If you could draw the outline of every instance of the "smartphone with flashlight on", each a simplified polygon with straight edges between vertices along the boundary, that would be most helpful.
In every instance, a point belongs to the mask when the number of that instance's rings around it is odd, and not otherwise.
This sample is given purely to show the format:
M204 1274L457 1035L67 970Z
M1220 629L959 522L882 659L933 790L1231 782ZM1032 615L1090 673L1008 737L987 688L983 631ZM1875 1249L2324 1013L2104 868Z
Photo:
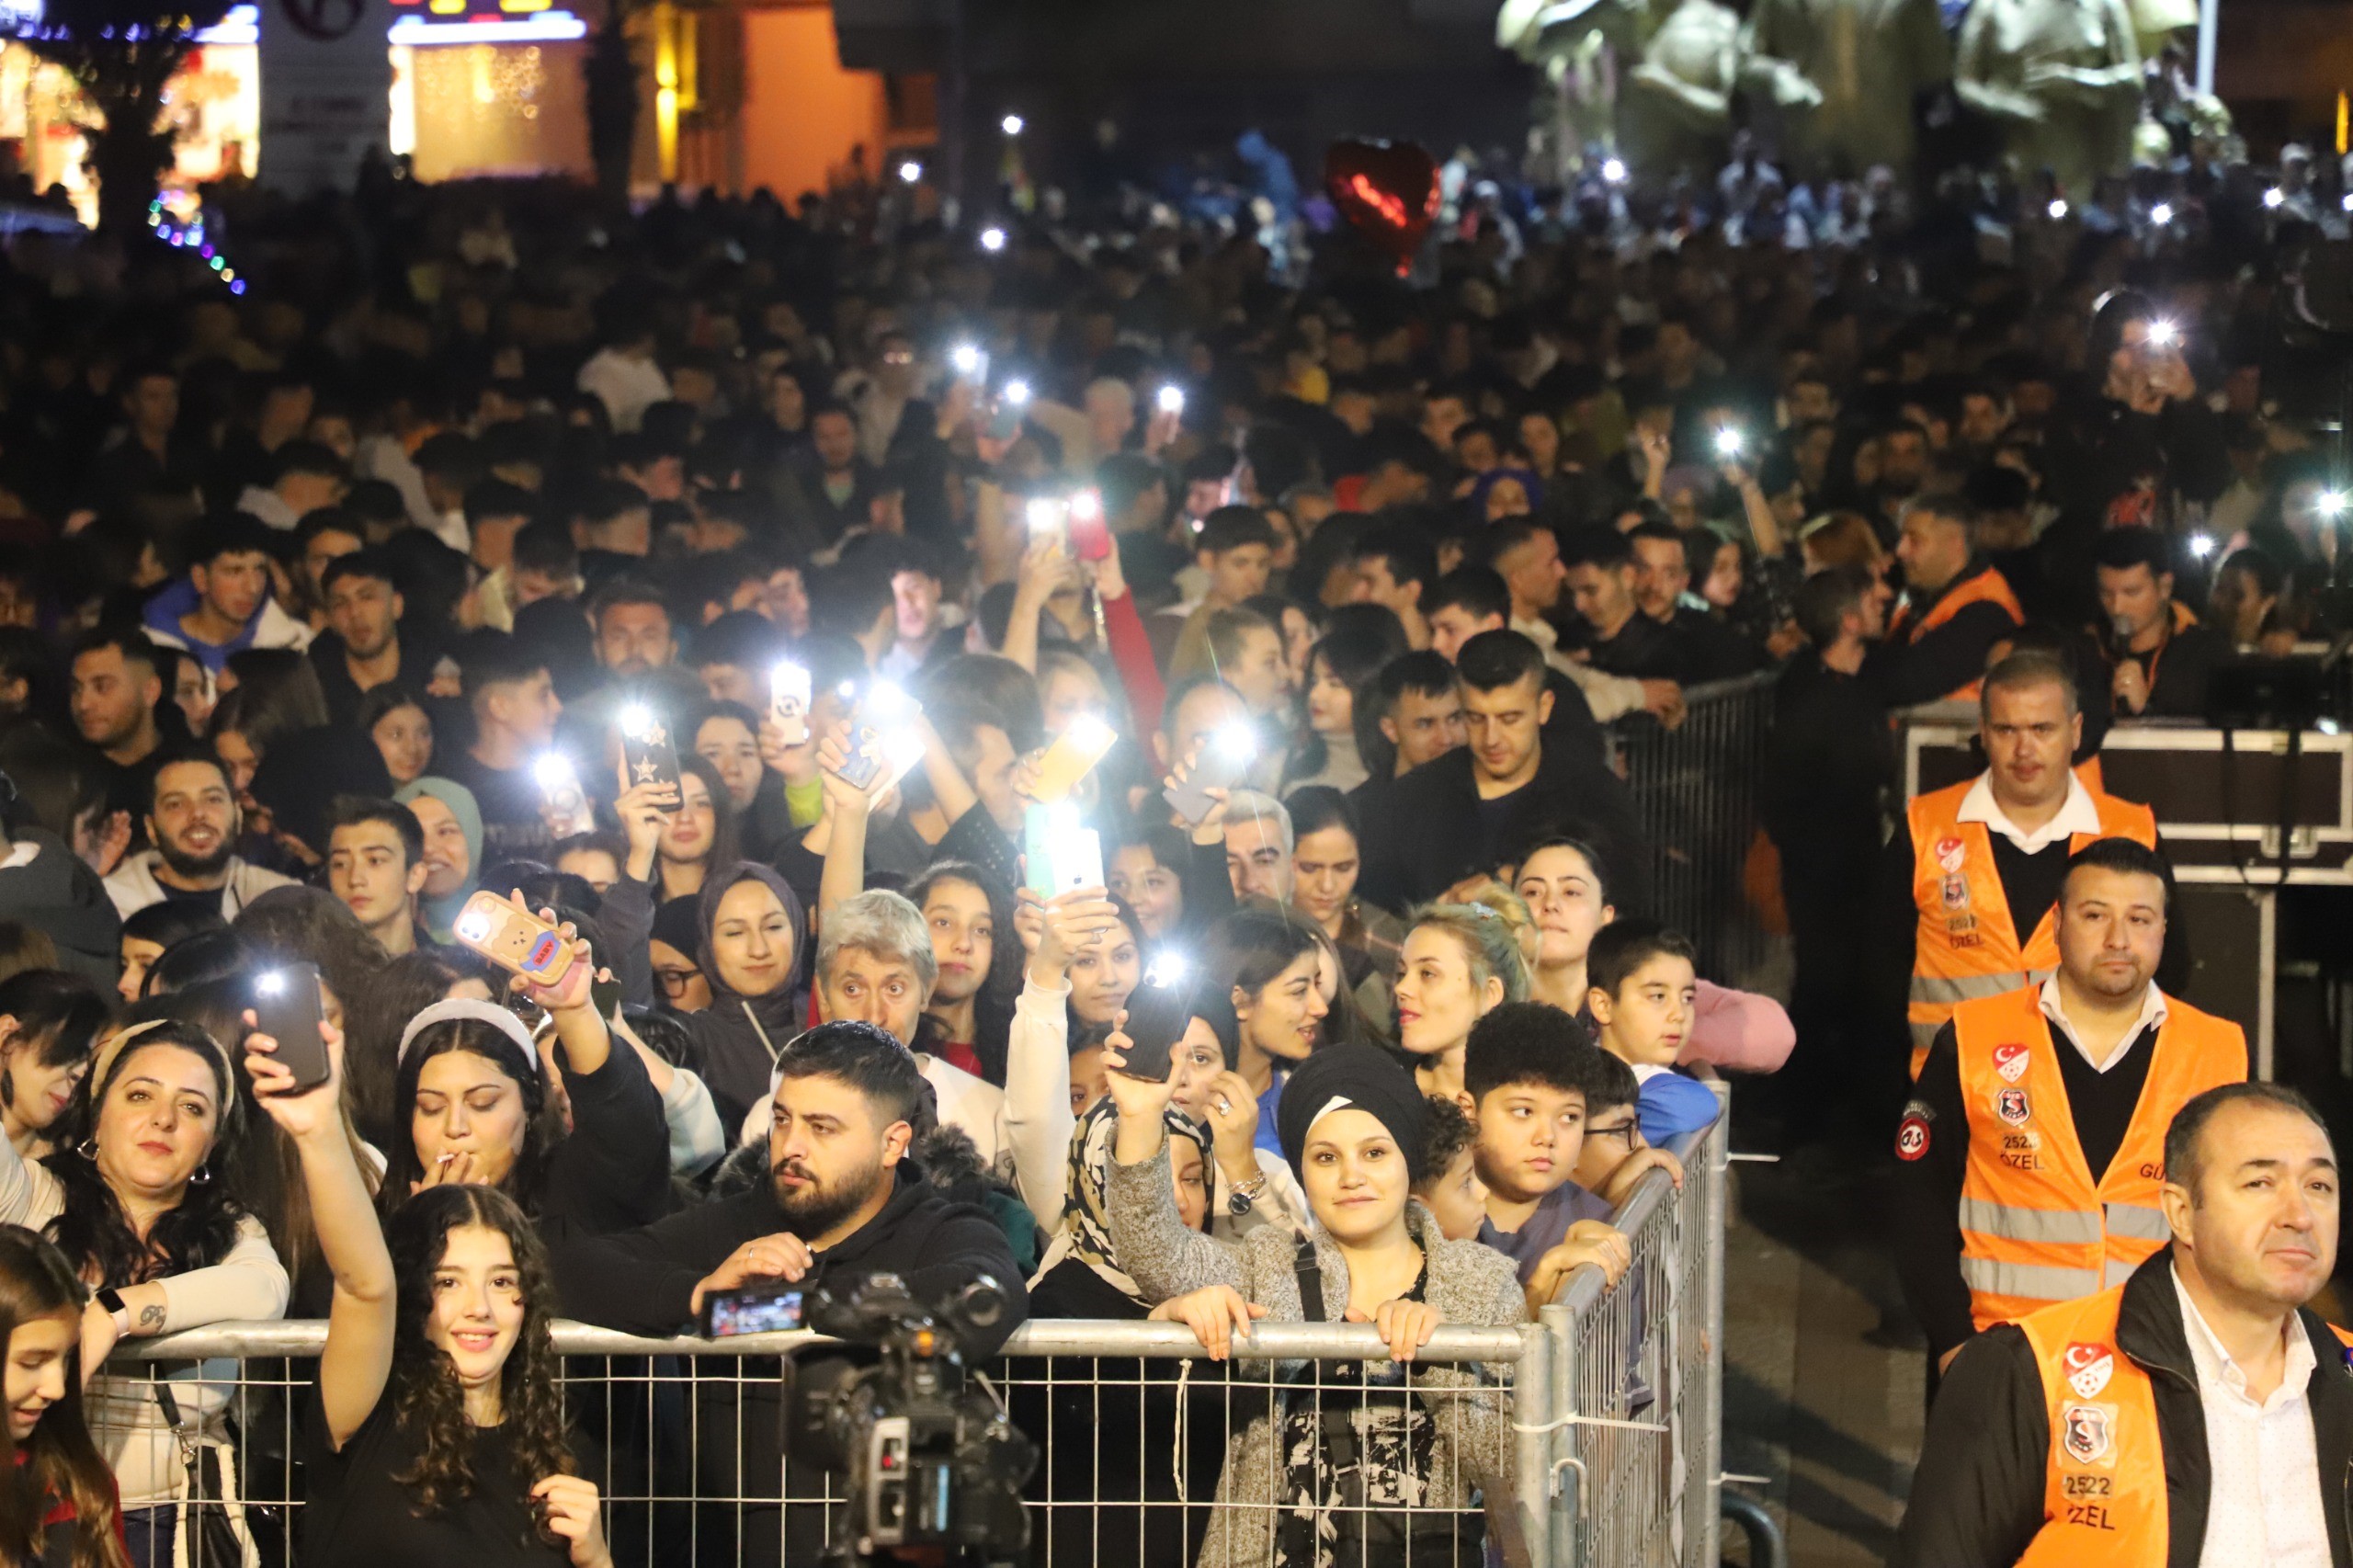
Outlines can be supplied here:
M1157 970L1130 995L1123 1031L1131 1041L1120 1070L1130 1076L1156 1083L1165 1083L1171 1074L1174 1046L1182 1039L1189 1020L1189 997L1174 976L1159 973Z
M1049 749L1041 756L1037 766L1033 798L1043 805L1063 801L1098 763L1117 741L1117 733L1098 716L1084 713L1074 718Z
M292 1072L296 1092L307 1091L325 1082L331 1073L327 1051L321 1030L324 1013L319 970L309 962L289 962L262 970L252 978L251 999L258 1032L277 1041L275 1059Z
M985 385L990 358L986 351L975 345L968 342L956 344L950 350L949 363L958 381L976 385Z
M897 781L922 757L922 735L915 722L922 716L922 706L894 683L878 680L870 685L859 713L854 750L840 771L841 778L860 789L873 791L888 768L891 776L882 788Z
M808 715L812 699L812 678L808 668L797 663L784 660L772 667L770 715L786 745L797 746L806 744L809 738Z
M1024 885L1047 900L1074 890L1106 886L1099 834L1081 824L1076 807L1066 801L1029 806L1024 817Z
M1256 754L1256 737L1246 723L1233 722L1207 737L1191 767L1176 786L1163 790L1163 796L1177 817L1188 823L1199 823L1214 805L1208 790L1229 789L1241 779Z
M1717 429L1714 437L1714 448L1720 460L1730 462L1739 460L1745 449L1745 436L1737 426L1726 426Z
M1017 379L1006 381L1001 389L993 409L987 434L993 441L1009 441L1018 434L1032 398L1031 388L1026 381Z
M533 773L541 793L544 808L543 815L551 833L559 838L594 831L594 814L571 760L563 754L551 752L542 756L534 763Z
M1028 501L1025 513L1029 534L1031 539L1051 538L1066 551L1071 542L1071 506L1068 502L1055 497L1039 496Z
M665 786L676 791L681 787L679 761L667 722L644 705L632 703L623 708L620 719L625 766L631 787L651 784Z
M1066 508L1066 528L1072 550L1080 561L1100 561L1111 555L1112 544L1099 491L1089 489L1074 493Z
M500 966L546 987L555 985L570 971L574 951L557 928L486 889L472 895L461 908L453 926L458 941Z
M1186 394L1182 388L1169 383L1160 388L1156 396L1156 407L1162 415L1182 415L1186 405Z

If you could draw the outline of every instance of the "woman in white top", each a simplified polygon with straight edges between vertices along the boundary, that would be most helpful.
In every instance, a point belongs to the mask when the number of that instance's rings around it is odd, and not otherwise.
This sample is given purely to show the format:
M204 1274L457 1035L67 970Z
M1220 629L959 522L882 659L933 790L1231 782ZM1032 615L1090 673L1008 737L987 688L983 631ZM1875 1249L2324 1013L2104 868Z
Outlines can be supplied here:
M122 1337L158 1335L216 1322L275 1319L286 1310L290 1281L262 1227L214 1177L213 1153L235 1129L239 1114L233 1065L212 1036L188 1024L165 1022L136 1026L100 1045L68 1133L53 1154L28 1162L0 1142L0 1221L43 1230L96 1292L83 1321L83 1366L94 1370ZM97 1376L87 1390L88 1422L118 1477L131 1560L140 1568L171 1563L179 1500L189 1489L182 1447L222 1444L233 1368L224 1365L156 1379Z

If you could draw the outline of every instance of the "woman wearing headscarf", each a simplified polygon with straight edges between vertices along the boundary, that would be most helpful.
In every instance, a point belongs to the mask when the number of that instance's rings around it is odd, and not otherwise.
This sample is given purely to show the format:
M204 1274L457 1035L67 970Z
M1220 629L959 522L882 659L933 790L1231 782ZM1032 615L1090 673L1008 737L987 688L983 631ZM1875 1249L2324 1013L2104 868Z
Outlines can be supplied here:
M1441 1322L1497 1326L1519 1323L1526 1307L1509 1260L1475 1242L1452 1242L1409 1190L1425 1160L1427 1108L1411 1074L1375 1047L1336 1044L1310 1054L1291 1074L1277 1113L1282 1153L1304 1187L1314 1221L1308 1238L1264 1224L1231 1246L1186 1227L1176 1202L1166 1112L1175 1087L1120 1072L1128 1039L1115 1034L1105 1055L1119 1122L1106 1182L1109 1234L1118 1258L1159 1317L1188 1324L1216 1360L1254 1321L1372 1322L1390 1352L1385 1364L1277 1363L1277 1401L1232 1443L1200 1562L1209 1566L1278 1563L1289 1568L1417 1558L1476 1561L1482 1550L1472 1500L1481 1477L1498 1475L1509 1461L1508 1400L1500 1389L1484 1390L1476 1367L1413 1368L1414 1354Z
M394 791L392 799L410 807L424 829L428 876L419 904L420 919L436 942L450 943L457 915L476 886L483 846L483 824L479 806L470 790L447 778L428 775Z
M777 1054L807 1026L807 923L801 900L780 874L763 865L741 861L708 875L697 903L697 961L711 995L707 1008L679 1016L701 1051L702 1075L724 1126L733 1131L767 1095ZM652 882L626 875L609 890L598 913L628 1002L649 1006L654 1002L648 949L654 912Z

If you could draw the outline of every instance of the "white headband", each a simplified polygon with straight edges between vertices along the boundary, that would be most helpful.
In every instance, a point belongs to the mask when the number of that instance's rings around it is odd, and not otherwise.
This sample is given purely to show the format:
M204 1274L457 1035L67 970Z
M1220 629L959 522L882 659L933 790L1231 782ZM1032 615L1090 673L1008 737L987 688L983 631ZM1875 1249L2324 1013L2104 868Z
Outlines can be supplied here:
M491 1025L510 1039L529 1061L538 1061L532 1036L512 1012L489 1003L465 998L450 998L435 1003L415 1015L404 1029L396 1051L395 1068L404 1063L412 1042L424 1029L438 1022L472 1020Z
M1355 1108L1355 1102L1344 1096L1335 1095L1313 1115L1309 1123L1309 1131L1323 1119L1338 1111Z

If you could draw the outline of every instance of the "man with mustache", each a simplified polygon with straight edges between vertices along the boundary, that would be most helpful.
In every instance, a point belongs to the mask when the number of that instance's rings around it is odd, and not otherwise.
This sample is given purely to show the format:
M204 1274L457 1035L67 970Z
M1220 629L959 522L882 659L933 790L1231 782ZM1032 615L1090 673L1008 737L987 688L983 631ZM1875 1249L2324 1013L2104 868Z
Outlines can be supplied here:
M993 1323L961 1346L973 1358L993 1356L1027 1313L1023 1278L998 1222L984 1210L946 1198L907 1155L926 1086L913 1056L878 1024L845 1019L822 1024L785 1045L777 1057L764 1180L730 1198L691 1208L632 1233L572 1242L554 1256L561 1300L568 1315L627 1332L667 1336L698 1319L711 1294L754 1286L845 1294L861 1277L897 1274L919 1301L939 1302L984 1279L993 1283L1004 1305ZM698 1478L705 1495L740 1495L741 1562L775 1565L782 1539L789 1562L813 1561L824 1543L823 1508L795 1505L779 1529L780 1499L840 1495L841 1476L822 1480L798 1459L779 1466L779 1385L748 1382L709 1390L698 1406L706 1439L697 1448L706 1468L724 1471ZM800 1379L838 1376L846 1358L818 1353L797 1359ZM782 1470L786 1489L769 1491Z
M172 756L155 769L145 821L146 834L155 847L127 858L104 882L108 892L122 918L165 901L216 903L223 918L233 920L249 902L270 889L291 884L289 878L244 861L232 851L243 829L241 813L224 768L210 754L189 751Z

